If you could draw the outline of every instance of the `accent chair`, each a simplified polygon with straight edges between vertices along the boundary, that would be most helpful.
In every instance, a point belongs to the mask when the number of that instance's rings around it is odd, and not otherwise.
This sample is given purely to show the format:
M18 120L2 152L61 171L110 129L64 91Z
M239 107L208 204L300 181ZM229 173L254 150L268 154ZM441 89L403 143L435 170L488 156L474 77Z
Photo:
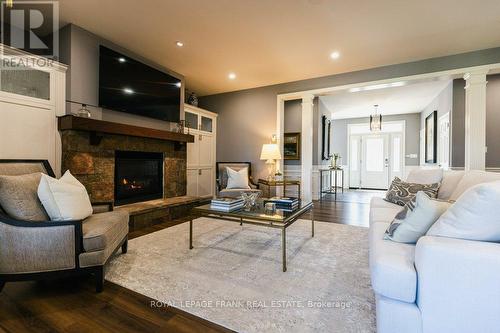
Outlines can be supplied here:
M84 220L72 221L32 221L18 220L11 217L0 207L0 292L7 281L42 280L80 274L94 274L96 281L96 292L102 291L104 280L104 266L113 254L121 247L122 253L127 253L129 213L122 211L113 211L113 203L93 203L94 214ZM54 173L47 160L0 160L0 175L22 175L40 172L54 177Z
M258 185L253 181L251 174L251 162L217 162L216 166L217 196L222 197L239 197L242 193L251 192L257 192L261 193L261 190L258 189ZM227 166L234 170L238 171L245 168L248 168L248 181L250 188L232 189L227 189L228 176L227 173Z

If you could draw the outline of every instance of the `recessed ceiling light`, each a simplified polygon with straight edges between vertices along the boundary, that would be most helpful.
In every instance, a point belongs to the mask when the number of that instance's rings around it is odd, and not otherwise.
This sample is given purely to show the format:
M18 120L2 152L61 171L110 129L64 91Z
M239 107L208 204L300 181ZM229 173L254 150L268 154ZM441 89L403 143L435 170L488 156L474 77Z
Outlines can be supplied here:
M135 92L130 88L124 88L123 91L124 93L128 94L132 94Z
M178 47L183 47L184 45L184 43L180 41L177 41L176 44Z
M119 57L121 58L118 58L118 60L121 64L122 63L126 62L126 59L123 57Z
M176 84L175 82L175 86L179 88L181 87L181 82L177 82Z
M236 74L232 72L228 74L228 78L232 80L234 80L236 78Z
M340 53L337 51L335 51L331 53L330 56L331 59L338 59L340 57Z

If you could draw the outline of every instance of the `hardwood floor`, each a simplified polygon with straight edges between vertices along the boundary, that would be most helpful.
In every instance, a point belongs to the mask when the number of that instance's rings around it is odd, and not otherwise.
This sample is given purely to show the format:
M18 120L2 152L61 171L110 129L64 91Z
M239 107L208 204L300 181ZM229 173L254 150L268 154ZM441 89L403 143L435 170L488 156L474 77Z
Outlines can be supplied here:
M230 332L230 330L175 308L161 308L151 307L152 299L106 281L104 291L98 294L94 290L93 277L81 277L55 281L39 282L23 282L7 283L0 295L0 332L146 332ZM336 203L330 196L314 203L314 215L316 221L320 221L361 226L368 226L369 201L372 196L380 196L382 192L372 191L348 191L339 196ZM160 224L130 233L130 239L187 221L189 217Z

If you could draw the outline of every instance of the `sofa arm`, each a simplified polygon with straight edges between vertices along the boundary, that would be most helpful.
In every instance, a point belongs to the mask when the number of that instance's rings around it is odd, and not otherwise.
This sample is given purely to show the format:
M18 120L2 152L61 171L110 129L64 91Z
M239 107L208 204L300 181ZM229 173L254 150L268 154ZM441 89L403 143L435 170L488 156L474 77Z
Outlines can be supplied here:
M418 278L417 304L422 314L423 332L491 332L498 331L500 324L500 244L439 237L432 237L426 236L419 240L416 247L415 262Z
M77 259L82 247L82 230L81 221L73 221L53 222L49 221L43 222L20 221L0 215L0 274L20 274L46 272L77 268Z

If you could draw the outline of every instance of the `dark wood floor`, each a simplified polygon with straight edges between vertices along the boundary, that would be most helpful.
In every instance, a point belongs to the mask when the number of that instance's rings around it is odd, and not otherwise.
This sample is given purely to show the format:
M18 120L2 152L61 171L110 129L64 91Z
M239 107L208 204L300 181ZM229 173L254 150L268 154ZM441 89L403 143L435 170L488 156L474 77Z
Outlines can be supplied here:
M151 299L107 281L103 292L98 294L94 290L92 277L82 277L56 281L7 283L0 295L0 332L151 332L230 332L225 328L174 308L161 308L151 307ZM340 195L335 203L330 196L321 201L315 202L314 210L315 220L320 221L363 226L368 226L369 201L372 196L379 196L381 192L367 191L347 191L344 195ZM187 221L188 217L182 219L168 222L131 233L130 239Z

